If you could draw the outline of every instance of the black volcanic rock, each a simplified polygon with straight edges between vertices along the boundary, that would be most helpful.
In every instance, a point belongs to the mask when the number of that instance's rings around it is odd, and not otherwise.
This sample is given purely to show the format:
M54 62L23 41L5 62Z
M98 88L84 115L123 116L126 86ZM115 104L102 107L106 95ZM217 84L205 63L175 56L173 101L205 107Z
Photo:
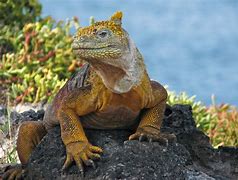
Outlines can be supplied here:
M91 130L87 132L88 137L92 144L102 147L104 150L101 160L97 162L97 166L96 170L91 167L86 168L85 179L133 179L131 178L140 179L156 179L167 178L176 179L178 174L181 173L180 177L186 177L186 166L192 164L192 160L190 157L189 153L182 145L176 144L171 144L167 147L159 145L159 143L152 143L144 142L140 143L137 141L127 141L130 132L122 130L114 131L97 131ZM28 172L27 176L30 178L43 179L53 179L62 178L66 179L71 178L81 178L80 174L76 166L72 166L64 175L60 171L65 159L65 148L60 138L60 128L54 128L44 139L36 151L32 154L30 162L27 168Z
M97 145L103 148L104 152L100 161L96 162L96 170L89 166L85 170L85 176L81 177L77 168L74 164L66 173L61 171L65 158L65 148L60 137L60 128L56 127L49 132L32 154L27 167L26 168L25 179L150 179L166 179L170 180L179 179L185 179L189 180L196 179L219 179L223 180L234 179L238 179L238 149L233 147L221 147L215 150L209 142L209 138L202 132L196 128L192 115L191 107L186 105L175 105L166 109L161 131L175 134L177 138L177 142L170 143L166 146L156 142L148 143L150 142L127 141L128 137L132 132L125 130L112 130L108 131L100 130L87 130L86 133L88 138L93 145ZM34 116L37 117L36 113Z

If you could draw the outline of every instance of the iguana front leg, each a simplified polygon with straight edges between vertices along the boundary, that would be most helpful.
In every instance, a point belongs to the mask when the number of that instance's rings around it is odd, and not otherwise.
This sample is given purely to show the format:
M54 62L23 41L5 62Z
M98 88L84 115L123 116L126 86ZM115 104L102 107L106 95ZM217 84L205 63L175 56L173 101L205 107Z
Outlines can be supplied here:
M160 130L161 125L164 114L165 106L166 108L167 93L163 86L158 83L152 80L151 85L153 90L153 94L155 99L158 103L153 107L144 109L142 112L141 120L136 132L129 137L129 140L139 139L139 141L145 140L146 139L151 142L152 141L159 141L166 144L171 140L175 140L176 136L172 134L169 134L161 133Z
M99 153L102 153L102 149L96 146L92 146L89 142L84 132L81 122L80 122L78 117L74 110L70 109L65 109L64 107L59 114L59 117L61 129L61 136L64 143L66 147L66 151L67 153L65 162L63 166L63 170L67 169L73 162L74 160L82 174L83 172L83 163L88 166L94 166L94 162L91 160L99 159L100 157Z

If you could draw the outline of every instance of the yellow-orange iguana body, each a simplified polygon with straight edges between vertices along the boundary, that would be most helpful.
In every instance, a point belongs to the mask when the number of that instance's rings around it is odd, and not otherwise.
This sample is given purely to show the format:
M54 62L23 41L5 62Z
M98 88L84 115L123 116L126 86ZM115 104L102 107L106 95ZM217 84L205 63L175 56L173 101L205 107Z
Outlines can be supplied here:
M129 140L137 139L141 140L146 139L150 141L166 141L173 136L160 133L160 128L166 103L167 93L165 89L158 83L149 79L144 65L143 58L133 42L127 33L121 26L122 12L116 12L110 20L98 22L88 27L82 28L76 33L72 47L77 56L87 62L81 69L81 70L68 80L64 87L57 94L52 103L47 109L43 121L31 122L26 122L21 125L17 142L17 151L22 164L26 164L32 151L40 141L47 131L56 125L60 124L62 140L66 147L67 154L63 169L68 168L74 161L82 172L83 170L83 164L87 166L94 165L92 160L100 158L101 148L91 145L84 132L84 128L103 129L124 129L128 128L135 129L135 133L130 136ZM20 175L21 169L9 171L5 177L13 178Z

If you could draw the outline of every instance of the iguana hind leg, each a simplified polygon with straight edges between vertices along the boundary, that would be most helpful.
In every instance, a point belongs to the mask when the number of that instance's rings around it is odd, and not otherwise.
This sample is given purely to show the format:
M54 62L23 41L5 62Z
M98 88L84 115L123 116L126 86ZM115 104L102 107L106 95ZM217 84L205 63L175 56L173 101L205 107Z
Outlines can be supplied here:
M157 103L154 107L150 108L147 108L143 110L141 116L141 120L136 132L129 137L129 140L138 139L141 141L146 139L150 141L159 141L166 144L170 141L174 141L176 138L176 136L172 134L168 134L162 133L161 134L160 129L162 122L166 105L167 96L167 92L163 87L163 86L158 83L154 81L151 81L151 84L153 91L154 98L156 99Z
M17 152L22 165L22 166L17 166L10 169L5 172L3 176L3 179L7 179L9 180L14 179L18 179L20 178L23 171L22 167L27 163L32 152L39 143L43 137L44 137L47 132L44 126L42 121L24 121L20 126L17 141Z
M23 165L27 163L32 152L39 143L43 137L44 137L47 132L44 126L42 121L26 121L22 123L19 129L19 131L17 141L17 152L20 160Z

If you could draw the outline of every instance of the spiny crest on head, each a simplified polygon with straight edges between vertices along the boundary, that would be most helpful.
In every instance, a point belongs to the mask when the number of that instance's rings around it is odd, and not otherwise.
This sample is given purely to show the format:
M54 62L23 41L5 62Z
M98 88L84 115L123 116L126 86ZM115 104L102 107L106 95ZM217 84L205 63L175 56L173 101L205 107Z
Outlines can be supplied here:
M98 22L95 23L90 26L84 28L80 28L77 33L78 36L87 35L91 35L95 34L97 30L104 28L108 28L109 29L115 34L121 36L123 35L123 30L121 26L122 22L122 18L123 14L121 11L118 11L112 15L110 19L111 20L106 21L102 21Z
M118 11L112 15L110 20L113 21L114 21L115 24L120 25L121 25L122 18L123 14L121 11Z

